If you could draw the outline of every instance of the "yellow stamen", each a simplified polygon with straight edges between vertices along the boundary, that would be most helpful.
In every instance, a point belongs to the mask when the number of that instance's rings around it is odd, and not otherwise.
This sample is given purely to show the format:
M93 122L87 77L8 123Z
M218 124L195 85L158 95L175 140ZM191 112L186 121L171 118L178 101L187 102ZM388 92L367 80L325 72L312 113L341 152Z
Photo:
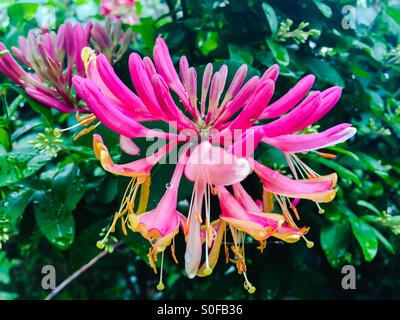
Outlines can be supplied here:
M334 155L336 154L326 153L316 151L314 151L316 154L324 158L330 159L334 159L338 156Z
M79 139L81 137L91 132L97 128L101 123L102 122L98 122L97 124L83 129L76 134L73 139L75 141Z
M173 238L172 241L171 250L171 254L176 264L178 264L178 262L175 252L175 238Z

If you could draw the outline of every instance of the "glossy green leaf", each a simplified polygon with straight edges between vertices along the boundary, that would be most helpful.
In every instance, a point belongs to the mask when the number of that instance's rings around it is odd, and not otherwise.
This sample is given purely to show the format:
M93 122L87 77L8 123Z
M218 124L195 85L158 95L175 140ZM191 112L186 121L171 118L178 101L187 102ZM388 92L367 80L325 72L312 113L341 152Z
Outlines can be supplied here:
M366 261L372 261L375 257L377 253L378 247L378 240L375 228L374 228L367 223L360 219L353 216L350 220L353 233L359 244L362 250L364 257Z
M32 190L22 189L21 190L12 192L7 195L6 198L0 201L0 217L4 217L11 221L16 221L20 217L21 217L32 198Z
M35 193L34 208L35 219L43 235L56 247L62 250L68 249L73 243L75 231L75 224L74 217L68 209L68 207L64 202L61 196L56 194L54 191L49 190L47 191L38 191Z
M269 4L263 2L262 7L268 21L270 29L273 35L274 34L275 34L278 29L278 20L275 11Z
M13 151L6 154L0 156L0 186L10 185L14 183L25 179L29 177L35 173L43 167L51 158L50 156L44 154L40 154L35 150L31 148L22 151Z
M313 1L324 16L328 18L331 18L332 14L332 9L326 4L322 2L324 1L318 0L313 0Z
M246 64L251 65L253 61L253 56L249 48L236 46L231 44L229 47L230 58L231 60Z
M311 71L312 73L316 75L319 80L323 80L334 85L337 85L343 88L345 85L345 83L343 79L336 69L330 65L327 61L319 59L313 58L307 58L306 57L305 62L307 66Z
M328 160L324 158L319 157L314 160L322 164L335 170L337 173L340 179L341 177L349 180L355 183L356 185L361 186L362 184L360 178L351 171L336 162Z
M347 223L335 223L328 226L322 228L320 236L321 245L328 260L332 267L337 268L340 264L341 260L346 253L349 242L350 229Z
M285 66L289 65L290 60L288 51L287 50L284 46L278 43L271 38L268 38L267 41L268 46L277 62L282 65Z

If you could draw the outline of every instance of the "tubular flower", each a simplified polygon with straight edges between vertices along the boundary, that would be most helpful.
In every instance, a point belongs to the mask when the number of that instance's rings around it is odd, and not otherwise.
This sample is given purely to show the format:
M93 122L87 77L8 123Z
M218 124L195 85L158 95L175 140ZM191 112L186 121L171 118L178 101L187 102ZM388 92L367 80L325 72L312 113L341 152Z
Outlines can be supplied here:
M121 57L123 53L128 47L132 37L131 31L121 33L121 26L119 22L113 26L108 22L106 28L88 23L85 27L80 24L72 24L68 22L61 25L56 32L45 30L39 33L31 30L26 38L19 37L19 47L12 47L11 51L25 67L22 67L9 52L0 56L0 70L14 82L25 89L26 93L34 99L45 105L66 113L78 111L87 112L86 105L82 102L80 97L75 95L72 89L72 78L74 74L85 76L84 64L81 58L81 50L90 44L91 37L96 49L100 52L105 52L110 61L114 62ZM8 49L0 42L0 51ZM89 121L85 119L85 124Z
M132 180L122 201L121 208L114 217L111 230L119 217L132 231L140 233L151 242L149 258L154 268L158 252L164 254L165 248L170 245L173 252L173 240L182 228L186 243L185 270L190 278L210 275L218 260L222 243L225 248L225 261L234 263L245 279L245 287L251 294L255 289L248 279L244 248L246 238L251 238L260 243L258 248L262 251L271 236L289 243L304 239L310 248L313 243L305 238L308 228L297 226L293 217L300 219L296 206L300 198L311 200L317 204L332 201L335 196L336 174L320 176L302 162L296 154L312 151L346 141L355 134L355 129L345 123L316 134L307 135L296 133L315 123L330 110L340 97L341 90L337 87L307 95L314 82L314 76L306 76L283 97L270 104L279 70L277 65L272 66L261 77L255 76L247 80L247 66L243 65L235 73L231 82L227 85L228 67L224 65L214 72L212 64L206 65L198 88L198 74L183 55L179 62L179 76L175 69L165 42L159 37L155 45L153 55L154 60L132 53L129 59L129 68L135 92L131 91L116 75L105 55L90 55L86 60L86 78L75 76L73 82L76 89L100 123L121 135L120 147L129 154L137 155L140 151L132 139L146 137L166 139L167 144L145 158L126 164L114 164L100 136L94 135L94 152L105 170L120 175L129 176ZM184 148L168 188L156 208L146 212L150 174L153 167L163 157L180 145ZM265 166L254 159L252 153L260 143L266 143L278 148L284 153L293 172L293 179ZM184 216L176 210L180 182L183 176L194 184L188 214ZM260 178L263 188L262 200L255 200L246 192L241 183L253 172ZM142 124L149 121L160 121L170 124L174 132L165 132L147 128ZM211 196L218 196L220 207L220 214L211 210ZM134 210L135 198L140 185L142 190L138 209ZM232 234L233 246L227 248L227 229ZM274 119L264 124L257 123L263 119ZM159 289L164 287L161 274ZM275 203L279 212L275 213Z
M115 19L121 19L124 23L133 25L139 22L139 18L136 12L135 0L101 0L100 7L100 13L105 17L109 17Z

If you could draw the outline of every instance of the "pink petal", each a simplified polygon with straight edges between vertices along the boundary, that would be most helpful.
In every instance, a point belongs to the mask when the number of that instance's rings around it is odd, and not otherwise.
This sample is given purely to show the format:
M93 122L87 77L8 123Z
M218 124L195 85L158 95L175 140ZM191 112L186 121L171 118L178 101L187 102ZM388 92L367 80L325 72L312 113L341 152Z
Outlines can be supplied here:
M290 110L304 98L313 85L316 77L312 75L308 75L300 80L291 90L282 97L273 103L267 108L266 108L261 117L262 118L275 118Z
M188 105L188 99L184 88L181 82L175 69L167 46L164 40L160 36L156 40L156 44L153 51L154 60L157 70L161 75L172 90L177 93L180 98L185 105Z
M289 178L276 171L265 166L252 159L249 159L252 166L255 172L260 178L263 184L265 190L277 194L293 198L309 199L318 202L327 202L332 201L335 196L336 190L332 190L332 189L336 182L334 175L331 180L323 179L314 178L316 179L294 180Z
M240 183L238 183L233 185L233 189L235 198L247 211L258 212L263 212L257 204L246 191Z
M122 150L126 153L130 155L138 155L140 152L140 148L130 139L132 138L128 138L122 135L120 135L120 146Z
M356 129L349 124L345 123L326 130L320 133L310 134L298 134L284 135L272 138L265 137L262 141L275 147L286 153L294 153L311 151L335 145L344 142L356 134Z
M185 169L185 174L188 179L192 181L203 181L215 185L230 185L242 181L250 174L251 170L249 164L246 159L236 157L222 148L213 146L207 141L205 141L195 147L191 154Z
M260 115L267 105L273 94L274 90L274 82L271 80L267 80L265 81L260 81L253 96L247 105L243 109L237 117L233 120L229 126L229 130L233 130L238 128L242 129L246 129L250 127L258 120Z
M256 87L259 82L259 79L256 75L246 82L246 83L239 91L237 95L227 104L225 110L221 114L215 121L213 127L216 128L226 121L242 108L245 106L253 95Z
M279 75L279 65L275 64L268 69L267 69L263 75L260 80L266 80L270 79L275 82Z
M318 109L321 103L321 96L320 92L313 92L301 103L294 109L290 112L284 116L268 124L264 125L264 131L266 137L274 137L290 133L301 130L313 123L311 115Z
M167 133L146 128L136 121L124 115L116 104L106 98L91 80L82 78L78 76L74 76L73 81L74 86L78 94L84 99L88 106L98 119L105 125L114 131L129 138L144 137L158 137L163 138L176 137L176 134Z
M236 228L249 234L258 241L264 240L270 236L271 232L279 227L283 223L284 219L282 216L275 214L252 213L247 210L222 186L216 186L221 208L221 218L229 224L234 226Z
M154 115L158 116L162 119L164 115L157 101L152 84L145 69L144 63L140 57L137 53L132 53L129 58L129 68L131 76L132 81L135 87L136 91L143 102L148 111Z
M150 174L151 169L175 147L176 147L177 143L176 141L173 141L163 147L159 148L155 153L145 158L140 159L126 164L115 164L112 160L107 147L104 144L103 140L100 135L94 133L93 138L93 147L96 157L100 160L104 170L115 174L124 176L133 177L141 176Z
M68 113L74 111L74 107L71 105L64 103L52 96L47 95L44 93L40 91L35 88L29 87L28 86L25 90L28 95L34 99L45 105L58 110L61 112Z
M97 58L95 63L100 76L102 80L107 87L114 96L128 109L134 110L137 112L146 112L147 110L145 106L141 100L123 83L115 73L111 65L105 56L101 54Z

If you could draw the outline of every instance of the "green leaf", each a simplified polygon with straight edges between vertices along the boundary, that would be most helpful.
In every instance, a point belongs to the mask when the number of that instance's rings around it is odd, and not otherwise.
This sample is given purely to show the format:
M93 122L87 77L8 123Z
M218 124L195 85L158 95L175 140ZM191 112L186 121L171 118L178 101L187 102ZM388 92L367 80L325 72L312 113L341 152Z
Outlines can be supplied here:
M18 294L4 291L0 290L0 300L13 300L17 298L18 298Z
M275 34L278 29L278 20L276 14L274 10L269 4L263 2L262 7L268 21L272 34Z
M10 18L10 23L14 25L19 25L23 23L23 22L27 22L33 19L37 10L39 6L37 3L27 2L18 2L20 3L16 3L9 6L7 11L8 15Z
M375 233L378 239L390 253L394 254L396 253L394 248L391 244L379 231L375 229Z
M328 149L338 153L340 153L350 157L351 158L357 161L359 161L359 157L354 153L350 151L340 147L336 146L331 146L326 149Z
M339 177L342 177L349 180L353 182L358 186L362 185L360 178L351 171L336 162L330 161L326 159L319 157L315 157L314 160L324 165L333 169L338 173Z
M24 212L26 208L30 202L32 198L32 190L20 189L22 190L12 192L7 195L6 198L0 201L0 217L4 217L14 223Z
M0 251L0 283L7 284L9 284L11 279L10 278L10 270L12 265L10 261L8 259L5 252L4 251Z
M307 66L317 77L318 78L323 80L334 85L337 85L341 87L345 87L345 83L341 76L340 75L329 63L324 60L322 60L315 58L309 58L309 57L304 59L305 63Z
M103 219L97 221L92 224L87 228L78 236L71 249L69 259L70 264L73 269L76 269L87 263L102 251L96 247L96 243L99 239L99 235L104 227L108 225L109 219Z
M268 46L270 49L276 61L280 64L284 66L290 65L289 64L290 60L288 52L284 46L276 42L271 38L268 38L267 41Z
M53 119L52 108L43 105L29 97L23 89L17 86L12 85L11 88L13 89L22 96L23 96L32 108L35 111L43 116L46 122L49 126L53 126L54 122Z
M321 245L328 260L332 267L337 268L339 265L341 260L340 259L344 257L349 243L349 239L350 229L347 223L336 223L322 228L320 236Z
M56 247L62 250L68 249L73 243L75 231L75 223L73 215L67 209L67 207L60 196L57 196L54 191L49 190L47 191L39 191L35 192L34 211L35 218L40 230L51 243Z
M218 48L218 33L216 32L206 32L205 35L200 38L202 40L198 41L199 43L199 48L204 55L207 55L212 51ZM199 36L201 35L200 33Z
M392 18L399 26L400 24L400 9L391 7L389 7L385 9L386 13L386 14Z
M376 231L376 229L371 226L367 223L360 219L356 217L350 217L350 221L353 233L356 239L361 247L365 260L369 262L373 260L377 253L378 247L378 241Z
M21 151L13 151L6 154L0 156L0 187L12 184L25 179L32 175L44 166L52 158L48 155L38 154L36 150L32 148L28 148Z
M324 16L328 18L331 18L332 14L332 9L327 5L322 2L323 1L317 0L313 0L315 4Z
M70 163L64 167L60 168L58 172L53 181L52 189L59 194L63 201L65 206L65 210L70 212L75 209L76 206L83 196L85 192L85 178L81 174L79 167L75 163Z
M236 61L250 65L253 63L253 56L249 48L247 47L241 47L233 44L229 44L229 48L230 58L231 60Z
M359 200L358 202L357 200L357 205L364 207L372 211L378 215L381 215L381 212L372 204L363 200Z
M10 145L9 140L9 135L7 131L5 129L1 128L0 129L0 143L6 150L9 149Z
M151 246L149 242L139 234L135 232L128 232L128 235L123 238L124 243L135 253L135 255L147 263L149 263L147 255L148 255L149 251L149 249Z

